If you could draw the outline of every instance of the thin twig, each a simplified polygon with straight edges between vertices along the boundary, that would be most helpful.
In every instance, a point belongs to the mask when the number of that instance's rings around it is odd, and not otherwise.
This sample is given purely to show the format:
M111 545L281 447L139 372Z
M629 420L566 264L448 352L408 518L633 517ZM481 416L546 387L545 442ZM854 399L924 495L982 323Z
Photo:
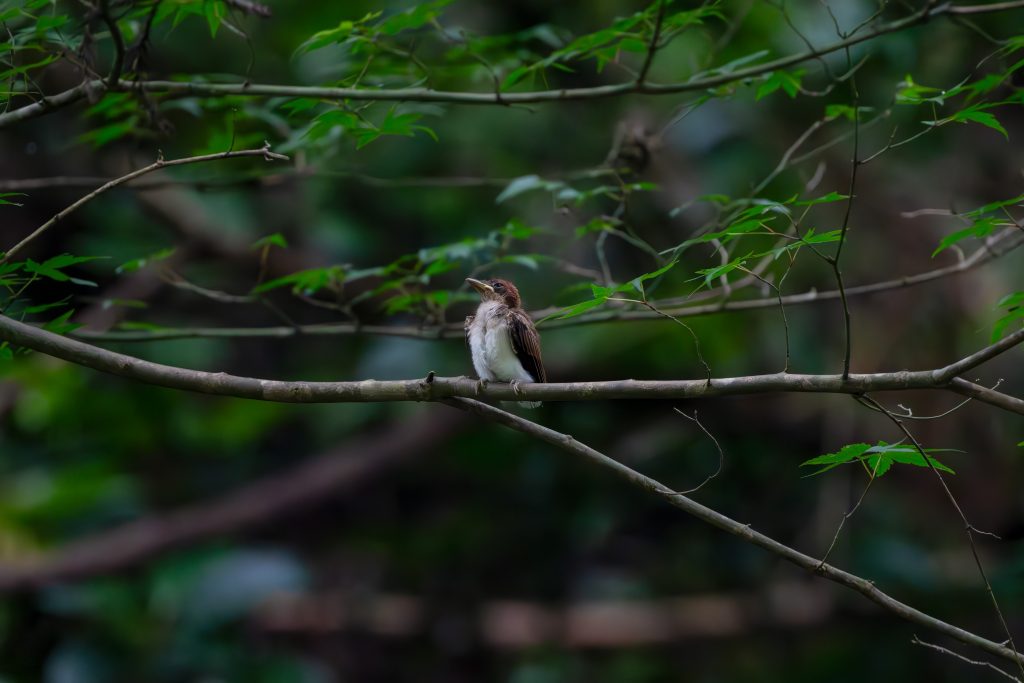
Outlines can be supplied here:
M61 211L11 248L0 259L0 264L9 261L28 244L82 206L107 191L141 176L163 168L240 157L262 157L267 160L289 161L289 157L270 151L269 144L257 149L232 151L168 160L164 160L162 154L154 163L108 182L75 202Z
M840 264L840 260L847 236L852 209L855 198L857 171L860 164L858 156L859 148L859 131L860 127L859 106L860 100L855 78L850 79L853 101L853 146L850 178L847 202L839 240L834 254L829 260L836 280L844 318L844 347L843 376L848 377L850 372L852 343L851 317ZM851 61L849 50L847 50L847 63Z
M651 67L655 56L659 48L658 42L660 38L664 17L667 0L658 0L658 8L653 32L643 64L636 78L635 83L637 87L642 86Z
M114 44L115 53L110 73L107 79L107 85L112 88L115 87L120 80L124 63L125 51L125 45L124 40L116 19L111 13L109 0L100 0L99 5L99 12L111 35L111 38Z
M698 485L692 488L677 492L682 495L690 495L697 492L714 479L722 472L724 465L725 453L719 442L709 430L698 420L696 409L691 417L676 407L672 409L685 418L694 422L697 426L713 443L718 453L718 464L716 470L710 474Z
M930 643L920 640L915 634L910 643L925 647L954 657L964 662L972 665L990 668L1005 677L1018 683L1022 680L1012 675L991 663L977 660L973 660L953 651L935 644Z

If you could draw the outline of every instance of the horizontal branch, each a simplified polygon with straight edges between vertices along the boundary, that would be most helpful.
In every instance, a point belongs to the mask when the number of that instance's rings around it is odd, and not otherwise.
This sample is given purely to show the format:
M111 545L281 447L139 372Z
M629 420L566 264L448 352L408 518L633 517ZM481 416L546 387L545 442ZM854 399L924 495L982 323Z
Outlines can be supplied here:
M77 330L71 333L71 337L96 342L141 342L204 338L286 338L302 336L374 335L433 340L462 338L466 334L462 322L428 326L408 325L381 325L354 323L327 323L306 325L232 328L224 327L205 327L102 331ZM779 298L774 296L738 301L725 301L681 307L669 306L657 301L651 302L662 314L647 309L611 308L561 320L553 319L540 325L543 331L586 324L628 320L667 320L663 313L682 318L779 307ZM956 264L913 275L846 288L846 297L867 295L909 287L967 272L1020 246L1024 239L1015 233L1004 233L1011 239L1008 247L997 252L992 250L1000 236ZM783 306L803 305L839 299L839 290L811 291L783 296L781 302ZM536 320L540 320L562 309L546 308L529 313Z
M810 572L857 591L883 608L903 619L923 626L1007 660L1024 662L1024 657L1020 657L1008 647L940 620L897 600L879 589L870 581L818 560L753 529L750 524L743 524L693 500L576 440L570 435L561 433L481 402L465 399L447 401L452 406L474 413L484 418L541 440L613 473L629 483L655 495L677 508L702 521L772 553Z
M428 453L433 445L441 443L451 432L455 421L436 415L420 415L402 424L401 430L391 427L376 435L358 438L287 471L248 484L239 489L167 514L149 516L116 528L74 541L53 553L0 563L0 591L7 592L41 588L50 584L108 574L136 567L163 553L214 538L246 531L322 503L346 490L365 485L373 477L408 459Z
M924 10L823 47L780 58L759 65L677 83L659 84L639 81L591 87L559 89L528 92L475 92L441 91L423 88L376 89L364 88L346 88L239 83L232 84L179 81L120 81L110 89L102 80L92 81L0 116L0 128L40 115L82 99L91 91L137 91L175 96L202 96L299 97L334 100L385 101L406 101L467 104L501 105L600 99L632 94L649 95L663 95L705 90L759 76L833 53L884 35L904 30L938 16L997 12L1024 7L1024 0L987 5L967 6L929 3Z
M797 392L859 394L867 392L949 388L948 366L933 370L841 375L811 375L786 373L702 380L627 380L512 385L501 383L482 383L466 377L446 378L432 376L414 380L375 380L328 382L278 381L191 370L154 363L67 338L0 315L0 339L92 369L159 386L216 395L291 403L430 401L454 397L476 397L497 400L568 401L613 399L675 399L777 392ZM1002 351L1024 341L1024 330L1018 330L996 345ZM1024 409L1000 406L1024 415Z

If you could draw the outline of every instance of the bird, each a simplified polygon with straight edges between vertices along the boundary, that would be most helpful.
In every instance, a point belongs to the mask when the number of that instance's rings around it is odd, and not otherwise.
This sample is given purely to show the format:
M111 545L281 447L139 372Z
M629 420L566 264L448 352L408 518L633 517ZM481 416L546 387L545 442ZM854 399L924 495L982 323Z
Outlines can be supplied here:
M466 341L470 351L473 366L481 382L495 381L511 383L517 393L519 383L546 382L547 378L542 359L539 334L532 320L523 308L518 290L513 283L502 279L480 280L466 277L466 282L479 293L481 300L474 315L467 316L465 323ZM537 408L541 403L522 401L519 406Z

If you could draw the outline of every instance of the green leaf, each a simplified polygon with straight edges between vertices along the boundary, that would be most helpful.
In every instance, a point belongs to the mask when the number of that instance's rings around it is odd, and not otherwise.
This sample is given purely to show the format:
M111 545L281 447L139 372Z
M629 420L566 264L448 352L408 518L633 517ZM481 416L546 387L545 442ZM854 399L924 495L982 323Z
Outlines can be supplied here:
M844 195L835 191L832 191L825 195L814 199L795 201L791 203L795 206L812 206L820 204L836 202L849 199L849 195Z
M768 95L780 89L782 89L791 98L795 98L799 91L802 77L805 72L802 70L793 72L781 71L776 71L770 72L758 88L755 96L755 100L759 100Z
M880 444L869 452L880 452L897 463L913 465L919 467L929 467L928 463L916 447L909 445L884 445ZM927 459L937 469L952 474L956 474L953 470L930 455L935 452L948 452L953 449L925 449L925 453L929 455Z
M547 316L538 322L538 324L550 319L565 319L575 317L590 310L602 305L607 301L606 297L600 297L584 301Z
M119 121L93 129L77 137L76 141L91 143L93 147L98 148L124 137L137 130L139 118L136 114L122 121Z
M970 226L950 234L945 237L940 241L939 246L931 253L933 257L953 245L969 237L980 238L986 237L998 228L1012 226L1012 224L1007 221L990 217L981 219L976 221Z
M323 268L314 268L296 272L259 284L251 290L254 295L287 286L291 286L293 293L311 295L323 288L343 281L345 272L341 266L332 266Z
M34 314L42 312L67 305L71 297L69 296L58 301L46 304L42 304L26 307L22 312L26 314Z
M43 329L59 335L63 335L80 327L80 324L72 323L68 322L69 317L74 314L74 309L70 309L63 314L43 325Z
M304 42L295 52L299 53L308 52L332 44L348 42L352 37L365 33L368 24L382 15L381 10L368 13L358 20L343 20L335 28L317 32Z
M295 98L280 105L280 107L288 112L288 117L291 117L314 108L321 104L321 100L312 98Z
M4 193L0 193L0 205L11 205L21 207L22 205L21 203L13 202L4 198L10 197L21 196L28 196L24 193L14 192L6 192Z
M395 35L403 31L418 29L433 21L441 14L441 10L454 0L435 0L414 7L401 13L392 16L379 23L376 30L386 35Z
M940 105L944 104L944 97L942 91L938 88L923 86L915 83L909 73L898 86L896 97L896 104L911 104L916 105L928 102L935 103Z
M1009 199L996 201L968 212L962 215L971 218L977 218L1008 206L1018 205L1024 201L1024 193Z
M704 276L704 286L710 286L711 282L735 270L744 266L753 255L751 252L743 256L736 258L727 263L712 268L697 270L697 274Z
M519 177L512 180L498 196L495 200L496 203L500 203L524 193L534 190L540 189L544 189L548 190L552 189L551 182L543 179L539 176L533 174Z
M251 248L255 249L274 246L284 249L288 248L288 244L285 238L281 233L277 232L260 238L251 244Z
M637 277L630 281L628 284L636 289L640 293L645 296L643 285L645 281L659 277L663 275L676 266L679 260L674 260L660 268Z
M998 131L1008 140L1008 133L995 116L989 112L972 108L955 113L953 117L954 121L965 123L970 122L975 122Z
M31 259L27 259L24 266L24 271L62 282L70 281L76 284L97 287L94 282L73 277L64 273L61 269L74 265L107 257L79 257L66 253L49 259L41 264Z
M822 473L842 464L858 459L872 447L869 444L863 443L845 445L838 452L821 455L803 462L800 466L822 465L826 466L807 476L813 476Z
M954 449L926 449L927 461L915 446L903 444L889 444L881 441L874 446L864 443L849 444L835 453L826 454L803 462L801 466L818 465L819 469L807 476L815 476L841 465L857 461L863 462L868 471L878 477L887 473L893 464L906 464L921 467L928 467L930 462L936 469L955 474L952 469L935 459L931 454L938 452L949 452Z
M215 37L218 30L223 20L223 17L226 12L226 8L222 0L203 0L203 11L210 31L211 37Z
M346 132L359 129L363 124L359 117L353 113L338 109L332 109L318 115L301 137L316 140L325 137L339 127Z
M1005 308L1007 312L994 323L990 342L994 343L1003 337L1007 329L1017 321L1024 321L1024 291L1013 293L1005 296L997 303L996 308Z
M151 263L167 259L175 253L176 249L172 247L168 247L147 256L131 260L123 263L114 270L118 274L134 272L142 268Z

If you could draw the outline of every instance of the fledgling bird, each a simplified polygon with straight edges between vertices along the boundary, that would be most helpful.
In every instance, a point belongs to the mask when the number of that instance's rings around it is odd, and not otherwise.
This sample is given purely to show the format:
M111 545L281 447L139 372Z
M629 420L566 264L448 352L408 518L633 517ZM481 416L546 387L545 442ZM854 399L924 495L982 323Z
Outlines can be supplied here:
M501 279L481 280L466 278L467 282L480 294L481 300L475 314L467 317L465 323L466 340L471 353L473 366L482 381L510 382L515 389L520 383L547 382L541 354L539 334L532 320L522 307L519 292L511 282ZM519 402L522 407L538 407L540 402Z

